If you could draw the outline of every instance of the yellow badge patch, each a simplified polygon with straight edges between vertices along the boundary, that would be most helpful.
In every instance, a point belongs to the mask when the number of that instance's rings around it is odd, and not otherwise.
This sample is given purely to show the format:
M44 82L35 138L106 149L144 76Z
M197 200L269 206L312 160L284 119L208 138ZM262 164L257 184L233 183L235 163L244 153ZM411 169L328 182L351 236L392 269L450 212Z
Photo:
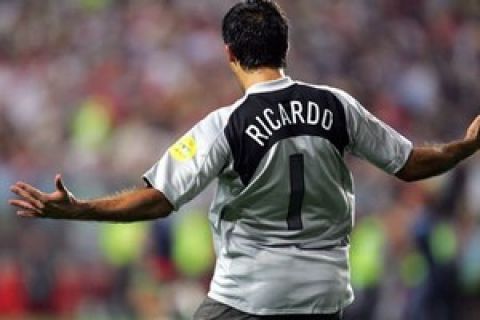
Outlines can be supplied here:
M197 151L197 144L195 139L191 136L185 136L180 139L172 146L171 146L169 151L171 156L178 161L186 161L192 159L196 155Z

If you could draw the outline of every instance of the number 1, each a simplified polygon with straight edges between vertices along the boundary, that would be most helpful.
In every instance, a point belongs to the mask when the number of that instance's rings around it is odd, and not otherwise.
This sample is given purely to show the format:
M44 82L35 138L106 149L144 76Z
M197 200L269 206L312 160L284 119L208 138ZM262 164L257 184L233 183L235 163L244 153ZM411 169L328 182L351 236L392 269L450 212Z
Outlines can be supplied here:
M303 200L305 191L304 174L304 159L303 154L295 154L290 156L289 162L290 174L290 195L288 212L287 219L288 230L299 230L303 229L303 225L301 217L301 213Z

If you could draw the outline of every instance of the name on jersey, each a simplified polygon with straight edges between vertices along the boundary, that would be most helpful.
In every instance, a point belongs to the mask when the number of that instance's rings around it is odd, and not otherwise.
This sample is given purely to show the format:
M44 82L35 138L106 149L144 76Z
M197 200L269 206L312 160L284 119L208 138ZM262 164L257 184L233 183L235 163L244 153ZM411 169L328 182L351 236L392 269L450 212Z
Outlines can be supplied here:
M244 132L259 145L263 147L265 144L274 133L284 127L298 125L305 125L316 126L320 125L324 130L328 131L333 127L334 116L332 111L325 108L322 111L317 103L310 101L303 103L295 100L286 105L279 103L276 108L265 108L262 114L255 117L255 124L250 124Z

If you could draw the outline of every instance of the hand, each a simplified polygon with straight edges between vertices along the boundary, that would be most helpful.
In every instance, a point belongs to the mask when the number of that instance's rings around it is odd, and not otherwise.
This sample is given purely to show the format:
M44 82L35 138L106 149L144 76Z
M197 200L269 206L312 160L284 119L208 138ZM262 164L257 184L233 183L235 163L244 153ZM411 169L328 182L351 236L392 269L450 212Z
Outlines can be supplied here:
M478 150L479 148L480 150L480 116L477 116L471 124L467 130L466 137L465 135L465 140L470 140L475 142Z
M73 216L78 206L78 202L69 191L65 188L60 175L56 175L55 179L56 191L49 194L42 192L30 185L22 182L18 182L11 187L11 191L21 198L8 200L10 205L17 207L17 215L24 217L58 218L67 218Z

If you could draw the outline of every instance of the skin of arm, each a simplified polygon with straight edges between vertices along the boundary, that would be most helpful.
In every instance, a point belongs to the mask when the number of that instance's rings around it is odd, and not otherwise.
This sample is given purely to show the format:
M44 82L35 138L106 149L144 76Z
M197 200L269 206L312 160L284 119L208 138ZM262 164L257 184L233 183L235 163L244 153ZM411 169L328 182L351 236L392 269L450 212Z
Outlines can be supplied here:
M59 174L55 179L56 190L52 193L48 194L43 192L24 182L18 182L11 187L11 191L16 194L19 198L9 200L9 204L17 208L17 215L24 217L32 217L92 221L121 222L131 222L156 219L168 216L172 212L173 207L163 194L163 193L155 189L146 187L123 192L111 197L91 200L77 200L65 187Z
M408 182L420 180L441 174L450 170L463 160L469 157L475 153L480 149L480 116L477 116L467 130L466 137L462 140L441 145L421 147L415 147L405 165L396 175L400 179Z
M59 174L55 179L56 190L49 194L42 192L30 185L19 181L10 190L20 198L9 200L9 204L18 208L17 212L18 216L62 219L100 221L121 222L130 222L155 219L168 216L174 208L160 191L152 188L143 188L121 193L112 197L87 201L77 200L65 187ZM480 149L480 116L477 116L467 130L466 137L462 140L438 146L414 148L405 165L396 175L399 179L406 181L415 181L441 174L455 167L458 163L472 155Z

